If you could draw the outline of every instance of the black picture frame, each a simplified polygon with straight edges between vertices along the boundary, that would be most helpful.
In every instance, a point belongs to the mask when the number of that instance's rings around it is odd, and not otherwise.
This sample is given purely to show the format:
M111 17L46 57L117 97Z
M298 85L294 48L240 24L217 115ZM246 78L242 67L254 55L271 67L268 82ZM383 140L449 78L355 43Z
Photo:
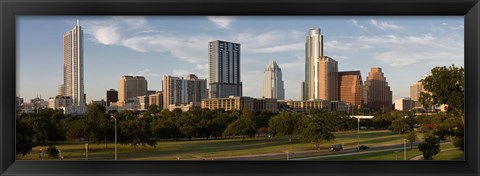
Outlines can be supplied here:
M106 0L102 1L90 0L0 0L0 41L0 79L0 172L4 175L248 175L354 175L358 176L369 175L433 175L437 176L456 175L470 176L479 175L480 164L479 109L479 86L480 30L480 7L479 0L228 0ZM87 161L15 161L15 131L16 51L16 22L14 18L18 15L154 15L361 15L396 15L403 16L454 15L465 16L465 76L466 80L465 115L466 126L465 137L465 161L327 161L310 162L302 161Z

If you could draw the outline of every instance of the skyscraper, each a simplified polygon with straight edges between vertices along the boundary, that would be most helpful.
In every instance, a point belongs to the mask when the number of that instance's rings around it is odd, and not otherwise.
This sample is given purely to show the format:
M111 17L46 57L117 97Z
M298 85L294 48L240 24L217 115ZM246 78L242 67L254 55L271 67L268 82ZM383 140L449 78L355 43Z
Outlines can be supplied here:
M282 72L280 68L275 61L271 61L267 66L265 69L264 73L263 92L263 97L266 98L274 98L278 100L284 100L285 94L284 86L284 82L282 78Z
M84 89L84 79L83 56L83 31L80 25L79 19L77 20L77 24L72 30L65 32L63 36L64 42L64 83L62 87L63 91L59 91L63 96L67 96L71 98L71 102L70 111L77 114L86 114L86 103Z
M419 100L421 93L422 92L426 92L423 87L423 82L426 77L427 76L422 76L421 79L410 86L410 98L414 101L419 101Z
M363 83L360 71L346 71L342 72L338 72L339 82L339 100L347 103L357 108L361 108L362 102L362 96L363 92L362 91Z
M318 74L319 69L317 63L319 58L323 57L323 37L319 28L312 28L314 29L309 29L308 33L306 37L305 50L305 79L302 83L302 100L316 99L320 99L319 92L319 82Z
M242 84L240 74L240 44L229 42L217 40L209 42L209 53L210 57L209 66L209 86L210 84L209 94L210 98L223 98L231 96L242 96Z
M317 63L317 79L316 92L315 92L317 96L315 99L327 100L338 100L338 62L331 58L326 56L321 56L323 57L318 58Z
M190 74L185 79L182 77L176 77L168 75L163 75L163 108L168 109L170 105L178 106L182 104L186 104L193 103L197 106L199 106L202 99L207 98L207 79L198 79L196 75Z
M128 102L129 97L130 98L147 95L147 82L143 76L129 76L125 75L120 78L119 82L118 95L118 104L122 106L123 105Z
M392 109L392 91L391 91L385 76L381 69L381 68L372 67L370 72L369 72L364 85L363 93L364 103L366 107L372 110L388 111Z

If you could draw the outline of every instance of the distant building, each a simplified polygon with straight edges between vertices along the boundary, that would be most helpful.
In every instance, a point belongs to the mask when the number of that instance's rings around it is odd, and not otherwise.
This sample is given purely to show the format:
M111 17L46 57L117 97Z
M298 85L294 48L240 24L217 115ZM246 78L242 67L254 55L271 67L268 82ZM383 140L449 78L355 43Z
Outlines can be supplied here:
M339 100L347 103L358 109L361 108L362 104L363 84L362 77L360 71L346 71L342 72L338 72L339 82Z
M367 108L371 110L382 111L388 111L392 110L392 92L381 69L382 68L372 67L370 72L369 72L365 82L363 90L363 94L364 102Z
M338 62L333 59L329 57L325 56L318 58L317 64L318 64L317 68L319 69L318 74L318 84L316 93L317 97L315 99L327 100L336 101L334 100L339 100L338 97Z
M156 93L152 94L149 95L149 101L150 105L154 105L158 106L159 109L162 109L164 107L163 104L163 95L162 91L157 91Z
M48 107L52 109L60 109L64 110L64 114L68 114L72 113L71 109L72 101L71 97L60 95L55 96L57 97L50 97L48 101Z
M240 44L224 41L217 40L209 42L209 55L210 59L209 64L209 87L210 85L209 94L209 98L225 98L231 96L242 96L242 88L240 63Z
M129 76L125 75L120 78L119 82L118 95L118 101L120 106L126 104L128 99L131 98L139 96L143 96L147 95L147 83L146 79L142 76Z
M227 98L217 98L203 99L201 103L201 109L205 108L213 110L216 109L224 109L225 111L238 110L249 109L253 111L259 112L264 111L274 112L278 112L277 101L276 99L261 98L257 99L255 98L242 96L238 97L231 96Z
M107 104L107 102L106 101L102 99L103 100L93 100L89 103L92 105L96 105L103 106L105 107Z
M414 101L412 99L408 98L400 98L395 100L395 110L404 111L408 111L414 108Z
M274 98L278 100L284 100L285 95L284 82L282 78L282 72L280 68L275 61L271 61L267 66L265 69L264 73L263 92L263 97L266 98Z
M306 37L305 46L305 79L302 83L302 91L301 89L302 95L301 94L302 100L317 99L321 99L318 93L320 88L318 86L320 85L319 81L320 69L318 68L319 64L318 63L318 59L323 57L323 36L321 32L320 28L313 28L308 30L308 33Z
M149 105L149 96L145 95L141 96L136 97L138 98L139 108L144 110L148 109Z
M109 105L113 102L118 102L118 91L117 91L114 89L109 89L111 90L107 90L106 93L106 102L107 106L111 106Z
M199 104L201 100L207 97L207 79L199 79L193 74L189 74L185 79L182 77L176 77L168 75L164 75L163 80L163 91L162 89L163 97L163 109L169 109L170 105L179 106L182 104L188 104L192 102L195 106L195 104Z
M308 100L294 101L290 100L286 101L288 107L291 109L295 111L302 112L308 112L312 109L328 111L328 112L333 111L339 111L344 112L349 111L350 107L349 105L344 102L339 101L321 100L317 100L319 99L315 100Z
M86 114L86 96L84 92L84 66L83 61L84 57L83 46L83 31L80 24L78 19L76 26L72 29L64 33L63 37L64 59L64 81L63 86L58 87L64 90L59 90L60 95L66 96L71 98L72 103L71 108L72 113L79 114Z

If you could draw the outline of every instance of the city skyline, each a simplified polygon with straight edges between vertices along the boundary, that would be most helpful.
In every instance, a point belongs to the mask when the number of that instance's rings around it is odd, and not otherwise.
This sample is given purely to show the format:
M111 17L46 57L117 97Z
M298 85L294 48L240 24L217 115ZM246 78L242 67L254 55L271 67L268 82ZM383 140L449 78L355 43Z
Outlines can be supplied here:
M276 19L264 26L259 23L267 21L267 17L177 17L112 17L81 17L85 34L85 91L88 101L93 100L105 99L105 91L116 87L115 83L121 75L145 76L149 83L149 90L161 90L161 75L167 74L183 77L190 73L197 74L199 78L207 78L208 66L208 42L219 39L242 44L241 74L243 85L243 96L261 97L261 87L262 78L256 74L263 72L263 67L269 60L276 59L283 71L285 82L285 99L300 100L300 84L304 77L304 64L305 36L307 29L314 27L321 28L325 46L325 54L338 61L338 71L360 70L364 81L370 67L381 67L394 94L392 99L409 96L409 86L435 66L452 65L463 66L463 17L423 17L419 18L393 17L289 17L284 20L277 17L268 17ZM53 39L58 37L50 31L70 30L75 17L20 17L19 21L17 54L18 54L18 96L30 99L40 94L45 98L55 96L60 79L56 75L62 71L61 66L57 68L62 47L49 43L61 43ZM181 22L197 25L207 23L211 25L194 31L178 27ZM57 24L47 30L43 27L33 30L27 26L40 22ZM282 21L301 23L295 28L273 28ZM181 46L167 46L163 43L157 43L161 39L168 41L172 44L182 41ZM173 25L158 26L158 21L175 24ZM412 25L425 31L412 31ZM125 36L128 31L134 31L133 36ZM35 40L30 40L29 35L35 35ZM43 45L38 47L37 41L42 41ZM220 35L213 35L208 32L214 31ZM351 30L345 31L340 27L347 27ZM120 30L123 24L126 30ZM362 51L369 51L370 57L366 53ZM123 58L129 55L133 58ZM200 57L194 53L201 53ZM156 62L165 63L155 65ZM451 35L445 36L449 31Z

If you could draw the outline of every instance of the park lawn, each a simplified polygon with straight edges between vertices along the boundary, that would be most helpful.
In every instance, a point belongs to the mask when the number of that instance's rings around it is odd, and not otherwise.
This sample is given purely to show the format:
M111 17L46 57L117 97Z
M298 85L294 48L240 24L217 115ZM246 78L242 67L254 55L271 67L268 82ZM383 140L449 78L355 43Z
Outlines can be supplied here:
M205 140L199 139L191 141L161 141L157 143L156 147L148 146L137 146L136 151L131 145L118 145L118 160L164 160L189 159L207 159L215 157L226 157L275 153L284 153L288 151L294 152L311 150L315 150L314 143L301 142L296 135L296 138L291 144L286 137L275 137L269 138L265 137L249 138L242 142L240 138L230 139ZM361 131L360 138L360 144L370 146L389 144L399 144L403 143L403 136L387 130L371 130L367 131ZM85 144L81 143L57 143L56 146L61 149L65 160L81 160L85 159ZM105 144L89 144L88 160L110 160L114 159L114 143L109 143L105 149ZM321 148L326 149L335 144L343 144L345 148L352 148L357 146L357 131L348 131L335 133L336 139L331 141L321 142ZM41 147L44 151L48 146L38 146L33 148L32 152L24 156L18 155L16 159L23 160L39 160L39 151ZM423 134L417 133L419 140ZM45 155L45 159L58 159L56 158L49 158ZM70 152L71 156L67 157Z
M459 160L463 161L464 159L464 152L460 150L448 150L450 151L441 152L438 154L434 156L433 155L433 160Z
M387 151L371 153L366 154L362 154L347 156L333 157L329 158L315 159L316 160L402 160L404 159L404 155L403 150L398 150L398 154L393 151ZM415 148L411 149L407 146L407 160L419 155L422 155L422 152L417 149L419 148ZM440 146L441 150L450 149L450 148L454 148L453 144L449 143L447 143ZM435 158L444 152L437 154L437 156L433 158L435 159L433 160L451 160L450 158L446 157ZM463 153L462 151L462 155L463 157Z

